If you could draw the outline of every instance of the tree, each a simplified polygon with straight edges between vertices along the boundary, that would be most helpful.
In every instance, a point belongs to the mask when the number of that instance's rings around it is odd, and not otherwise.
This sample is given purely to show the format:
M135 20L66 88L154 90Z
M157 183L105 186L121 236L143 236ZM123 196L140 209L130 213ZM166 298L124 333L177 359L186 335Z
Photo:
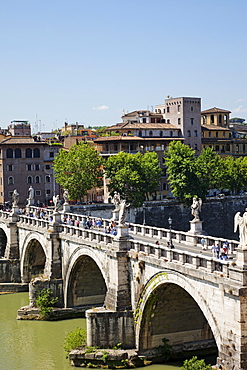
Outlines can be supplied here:
M154 152L148 152L144 154L139 153L135 154L120 152L117 155L109 157L105 164L106 177L111 180L108 186L111 196L116 191L124 198L135 206L140 206L147 199L149 194L152 194L156 191L160 181L161 175L161 170L159 166L158 155Z
M174 196L178 198L178 200L187 204L191 204L191 199L195 196L205 198L206 192L205 187L203 183L200 179L197 174L195 151L190 148L179 141L173 141L170 145L167 152L165 154L165 158L167 169L169 183L173 192Z
M215 189L213 188L219 189L223 187L224 178L225 170L225 164L223 158L213 151L209 146L202 151L200 155L196 161L196 173L200 180L206 192L210 189Z
M56 180L63 188L68 190L69 195L69 199L82 200L83 196L92 188L101 185L102 181L102 168L103 160L95 149L84 142L81 142L72 146L69 151L61 150L54 160L54 168Z
M247 162L245 158L240 157L235 159L234 157L230 156L229 156L225 158L225 177L224 186L221 186L228 189L234 193L237 193L242 190L246 187L247 171Z

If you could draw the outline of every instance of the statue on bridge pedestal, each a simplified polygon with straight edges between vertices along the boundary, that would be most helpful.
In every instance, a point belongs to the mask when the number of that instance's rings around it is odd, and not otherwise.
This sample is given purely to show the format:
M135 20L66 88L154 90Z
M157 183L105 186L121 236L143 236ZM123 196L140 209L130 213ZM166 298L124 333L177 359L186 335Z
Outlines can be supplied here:
M14 189L12 196L12 203L13 207L17 207L18 206L19 198L19 194L17 190L18 189Z
M67 189L64 189L63 196L64 201L64 205L70 204L69 203L69 198L68 200L69 194Z
M53 196L54 209L54 213L57 213L61 204L60 202L59 195L54 196L56 195Z
M31 184L28 190L28 197L27 202L28 200L28 206L33 205L34 205L34 190Z
M237 212L234 217L234 232L238 231L237 230L237 228L239 228L239 232L240 244L241 247L247 247L247 207L243 215L244 216L240 216L240 212Z
M114 212L119 212L120 208L121 199L120 198L120 194L115 191L114 194L113 199L112 197L113 201L115 207Z
M193 197L193 201L191 207L191 213L194 217L195 218L191 221L200 221L199 214L200 211L201 213L202 199L197 197Z
M126 210L128 206L129 208L130 204L126 204L126 200L124 199L123 201L122 199L119 205L119 225L123 226L124 224L125 226L126 218Z

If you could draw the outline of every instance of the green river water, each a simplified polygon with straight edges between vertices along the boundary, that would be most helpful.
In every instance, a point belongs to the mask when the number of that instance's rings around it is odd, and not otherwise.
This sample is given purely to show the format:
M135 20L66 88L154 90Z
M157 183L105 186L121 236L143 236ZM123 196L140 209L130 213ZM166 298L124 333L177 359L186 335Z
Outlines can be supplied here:
M85 328L86 323L84 319L78 319L50 322L40 321L16 320L17 313L17 309L28 304L28 293L10 294L0 295L0 370L71 370L76 368L70 366L69 362L65 357L65 352L63 348L64 339L67 333L79 327ZM171 365L152 365L144 368L145 370L176 370L180 369L181 364ZM142 367L138 369L144 370Z

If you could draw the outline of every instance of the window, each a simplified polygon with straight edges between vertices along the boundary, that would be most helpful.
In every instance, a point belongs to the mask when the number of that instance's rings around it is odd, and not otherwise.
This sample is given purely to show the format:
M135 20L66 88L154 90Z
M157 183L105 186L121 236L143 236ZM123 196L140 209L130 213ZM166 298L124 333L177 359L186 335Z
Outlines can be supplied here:
M46 194L48 197L51 193L51 189L46 189Z
M178 112L180 112L180 110L181 106L179 105L176 107L178 108Z
M12 164L8 164L7 167L7 171L13 171L14 170L14 166Z
M181 118L178 118L178 123L180 126L181 122Z
M37 148L35 148L34 151L34 158L40 158L40 150Z
M211 138L211 132L209 130L208 135L208 137Z
M21 158L21 151L18 147L16 150L15 148L15 158Z
M215 151L219 151L219 145L216 145L215 147Z
M46 183L50 183L51 181L51 179L49 175L45 176L45 181Z
M203 124L206 124L206 116L204 114L203 119Z
M191 107L191 111L193 111L194 110L192 105Z
M34 167L35 167L35 171L39 171L40 169L40 165L39 164L35 164Z
M197 152L198 148L197 144L195 144L195 145L195 149Z
M223 137L225 138L226 135L224 134L226 134L224 130L223 133Z
M143 118L142 122L143 120L143 123L146 123L146 118Z
M13 150L10 148L8 148L6 152L7 159L8 158L13 158Z
M239 145L237 143L236 147L236 151L238 154L239 150Z
M195 124L194 123L194 118L191 118L190 121L191 121L191 125Z
M190 137L191 137L191 131L189 129L187 132L187 136Z
M163 190L166 191L167 189L167 184L165 183L163 183Z
M153 131L149 131L149 136L153 136Z
M9 178L8 176L8 184L10 185L14 184L14 179L11 175Z
M50 170L51 168L52 167L48 164L46 164L45 167L46 170Z
M214 115L211 115L211 124L215 123L214 122Z
M139 131L139 136L142 137L142 131Z
M31 164L27 164L26 167L27 172L28 171L32 171L32 165Z
M10 198L11 196L12 198L13 192L13 191L9 191L8 193Z
M27 179L27 183L30 184L32 183L32 176L28 176Z
M40 190L36 190L35 193L36 196L41 196L41 191Z
M204 135L204 131L201 132L201 136L203 139Z
M170 137L174 136L173 135L173 131L170 131Z
M230 151L230 144L226 144L226 151Z
M170 112L170 108L168 106L167 108L167 113L169 113Z
M160 131L160 137L164 136L163 135L163 131Z
M35 179L35 183L40 183L40 176L36 176Z
M167 119L167 123L169 124L170 123L170 119Z
M114 151L118 151L118 144L116 143L114 143Z
M243 151L245 154L245 144L243 144Z
M218 134L217 130L215 134L216 138L218 138Z
M165 109L163 109L163 113L165 113Z
M50 158L54 158L54 152L50 152Z
M219 118L219 124L222 124L222 115L220 113Z
M32 158L32 150L29 148L27 148L25 152L25 157L28 158Z
M198 137L198 133L197 130L194 130L194 137Z
M229 138L231 138L231 133L229 133Z

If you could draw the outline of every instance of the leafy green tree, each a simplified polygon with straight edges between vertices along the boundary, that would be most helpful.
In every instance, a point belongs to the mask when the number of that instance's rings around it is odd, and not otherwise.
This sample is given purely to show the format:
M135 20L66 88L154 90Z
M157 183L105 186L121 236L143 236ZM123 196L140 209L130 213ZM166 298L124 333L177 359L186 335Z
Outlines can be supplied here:
M187 360L185 360L182 367L181 366L181 370L212 370L212 366L205 363L205 360L199 360L198 361L197 356L195 356L191 358L193 359Z
M191 199L195 196L205 198L206 193L205 184L201 180L197 174L197 169L196 162L195 151L190 148L179 141L173 141L170 145L167 152L165 154L165 158L167 169L169 183L173 192L174 196L178 198L178 200L187 204L191 203Z
M103 160L96 150L91 146L82 142L79 143L72 146L69 151L61 150L54 160L54 168L56 180L64 189L68 189L69 199L82 200L83 196L92 188L101 185L102 181L102 168Z
M111 196L116 191L124 198L135 206L139 206L147 199L149 194L155 193L159 184L162 172L160 168L157 154L153 152L148 152L144 154L139 153L135 154L120 152L117 155L109 157L105 164L105 169L106 177L111 180L108 186Z
M247 173L247 162L245 158L240 157L235 159L234 157L230 156L229 156L224 159L226 169L224 175L224 183L222 187L226 188L233 192L233 193L237 193L242 190L245 189L246 185Z
M208 147L203 150L199 156L196 161L196 173L206 191L210 189L215 189L213 188L219 189L223 187L224 180L226 168L225 170L225 164L223 158L213 151L213 148Z

